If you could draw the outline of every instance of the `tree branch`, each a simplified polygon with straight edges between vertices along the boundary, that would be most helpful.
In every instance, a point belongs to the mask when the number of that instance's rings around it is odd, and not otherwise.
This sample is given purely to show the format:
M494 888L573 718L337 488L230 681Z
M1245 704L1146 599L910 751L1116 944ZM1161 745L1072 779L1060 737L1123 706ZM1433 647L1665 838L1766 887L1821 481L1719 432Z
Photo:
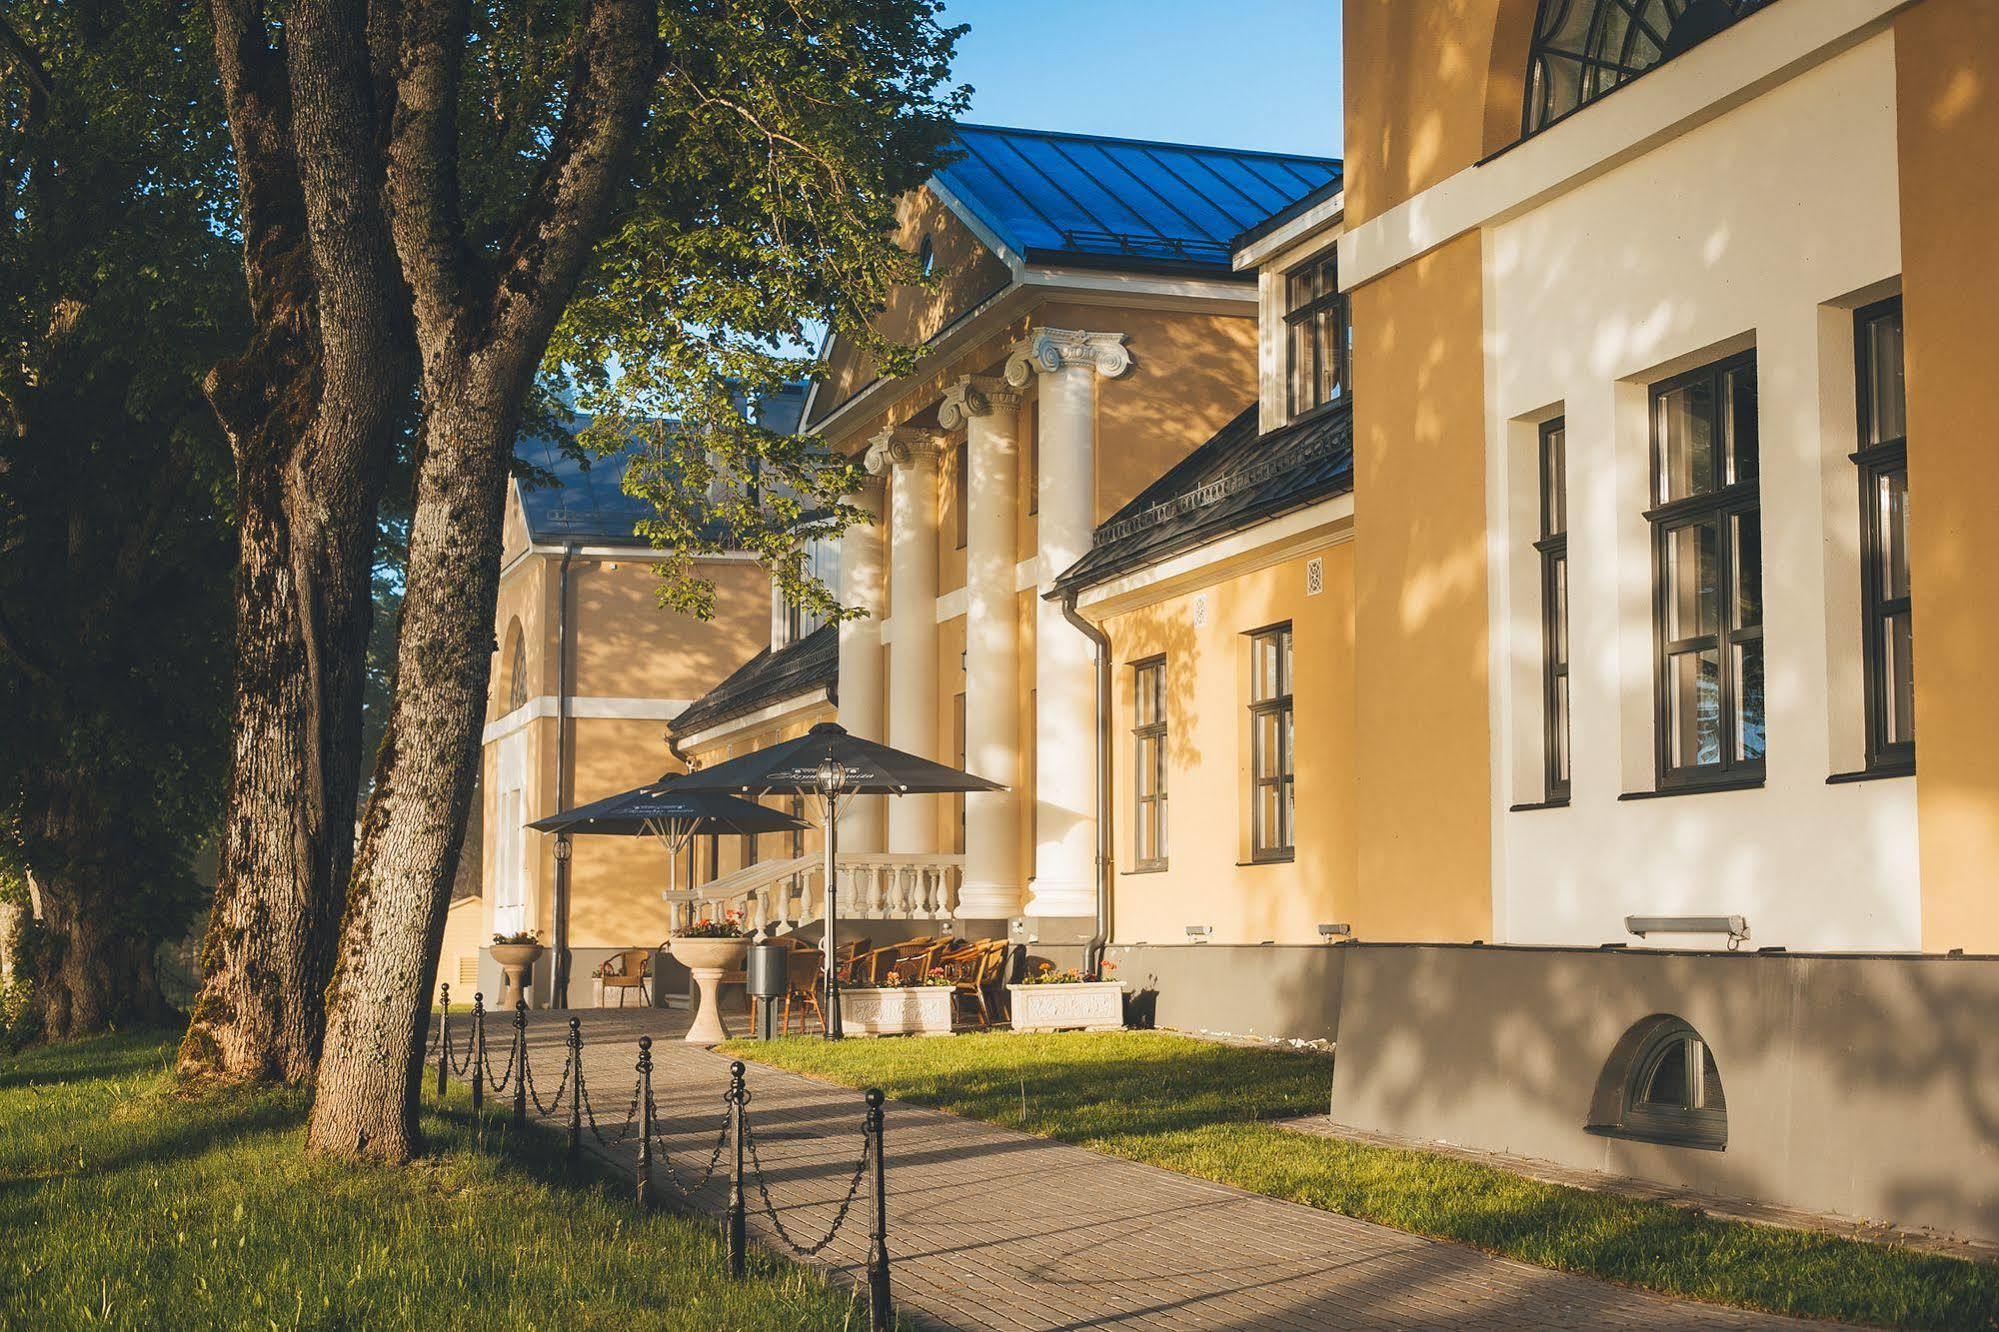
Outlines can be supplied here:
M412 292L418 337L426 346L458 343L467 311L465 292L467 260L458 174L458 106L463 54L469 19L467 0L410 0L402 19L395 64L394 107L387 148L387 194L394 242Z
M643 119L655 78L658 25L656 6L648 0L596 0L588 6L563 115L546 165L500 254L492 300L485 322L483 345L511 358L530 351L538 357L607 221L610 200L622 177ZM508 365L509 373L532 372L532 366Z
M55 95L54 86L37 52L6 19L4 15L0 15L0 50L12 56L15 64L21 71L35 92L45 99L53 99Z

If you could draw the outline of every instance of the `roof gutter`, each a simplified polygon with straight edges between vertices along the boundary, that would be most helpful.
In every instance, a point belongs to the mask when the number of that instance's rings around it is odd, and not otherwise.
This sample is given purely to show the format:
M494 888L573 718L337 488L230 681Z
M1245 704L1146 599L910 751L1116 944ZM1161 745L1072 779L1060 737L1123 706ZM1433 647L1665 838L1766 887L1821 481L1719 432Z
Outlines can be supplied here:
M571 683L569 677L569 634L570 568L577 546L565 546L559 567L557 621L556 814L566 812L569 807L569 731ZM569 925L571 889L568 835L558 834L555 868L552 943L553 960L552 1007L568 1009L571 960Z
M1112 709L1111 644L1102 630L1080 614L1077 608L1078 589L1072 588L1059 592L1062 616L1091 642L1095 649L1096 701L1095 751L1096 767L1096 832L1095 930L1086 950L1085 975L1100 976L1103 959L1112 927L1111 877L1113 868L1112 779L1110 732Z

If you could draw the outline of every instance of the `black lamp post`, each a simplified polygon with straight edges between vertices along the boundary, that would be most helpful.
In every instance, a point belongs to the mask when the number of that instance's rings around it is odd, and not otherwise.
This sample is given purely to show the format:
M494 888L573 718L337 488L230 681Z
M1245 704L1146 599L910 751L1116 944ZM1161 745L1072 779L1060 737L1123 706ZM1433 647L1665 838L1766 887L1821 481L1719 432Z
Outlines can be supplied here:
M821 761L816 770L818 793L822 802L824 833L824 864L825 930L823 944L824 986L827 1006L824 1030L826 1039L843 1039L838 987L837 948L837 855L840 796L847 783L846 765L830 755Z

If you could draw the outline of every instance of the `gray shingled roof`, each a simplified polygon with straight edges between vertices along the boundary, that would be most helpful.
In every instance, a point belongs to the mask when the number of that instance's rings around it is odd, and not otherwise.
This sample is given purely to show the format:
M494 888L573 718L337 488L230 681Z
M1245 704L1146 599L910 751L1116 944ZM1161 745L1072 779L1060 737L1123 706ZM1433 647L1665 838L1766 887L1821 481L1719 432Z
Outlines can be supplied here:
M1331 407L1262 435L1257 434L1258 408L1252 405L1096 529L1091 549L1057 579L1056 588L1064 591L1092 586L1289 511L1352 489L1351 403L1344 398Z
M825 691L830 697L836 690L838 675L838 625L830 623L775 653L766 647L675 718L668 727L675 736L692 734L775 703L810 692Z
M516 444L515 456L556 478L556 486L520 485L519 494L531 541L538 543L580 543L645 546L649 543L637 534L637 524L656 513L648 502L625 494L621 487L627 458L623 451L586 459L575 457L552 438L525 434ZM767 429L784 435L798 431L806 391L801 384L771 395L760 404L758 421ZM589 426L590 417L578 415L567 426L573 435Z

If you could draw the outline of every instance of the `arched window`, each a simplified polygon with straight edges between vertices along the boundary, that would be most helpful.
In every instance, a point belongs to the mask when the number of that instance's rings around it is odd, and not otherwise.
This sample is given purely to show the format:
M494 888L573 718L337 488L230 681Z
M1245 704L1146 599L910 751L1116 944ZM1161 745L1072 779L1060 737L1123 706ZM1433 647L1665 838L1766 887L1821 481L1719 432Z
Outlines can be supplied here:
M1660 63L1670 59L1775 0L1540 0L1531 49L1522 134L1533 134Z
M1726 1100L1715 1058L1705 1039L1685 1021L1668 1013L1650 1016L1632 1027L1615 1047L1600 1077L1588 1127L1593 1133L1721 1151L1727 1143Z
M921 239L918 255L921 271L924 276L929 276L934 270L936 259L933 237L927 234Z
M512 648L507 671L508 686L506 712L510 713L526 705L528 684L524 634L516 620L510 633Z

